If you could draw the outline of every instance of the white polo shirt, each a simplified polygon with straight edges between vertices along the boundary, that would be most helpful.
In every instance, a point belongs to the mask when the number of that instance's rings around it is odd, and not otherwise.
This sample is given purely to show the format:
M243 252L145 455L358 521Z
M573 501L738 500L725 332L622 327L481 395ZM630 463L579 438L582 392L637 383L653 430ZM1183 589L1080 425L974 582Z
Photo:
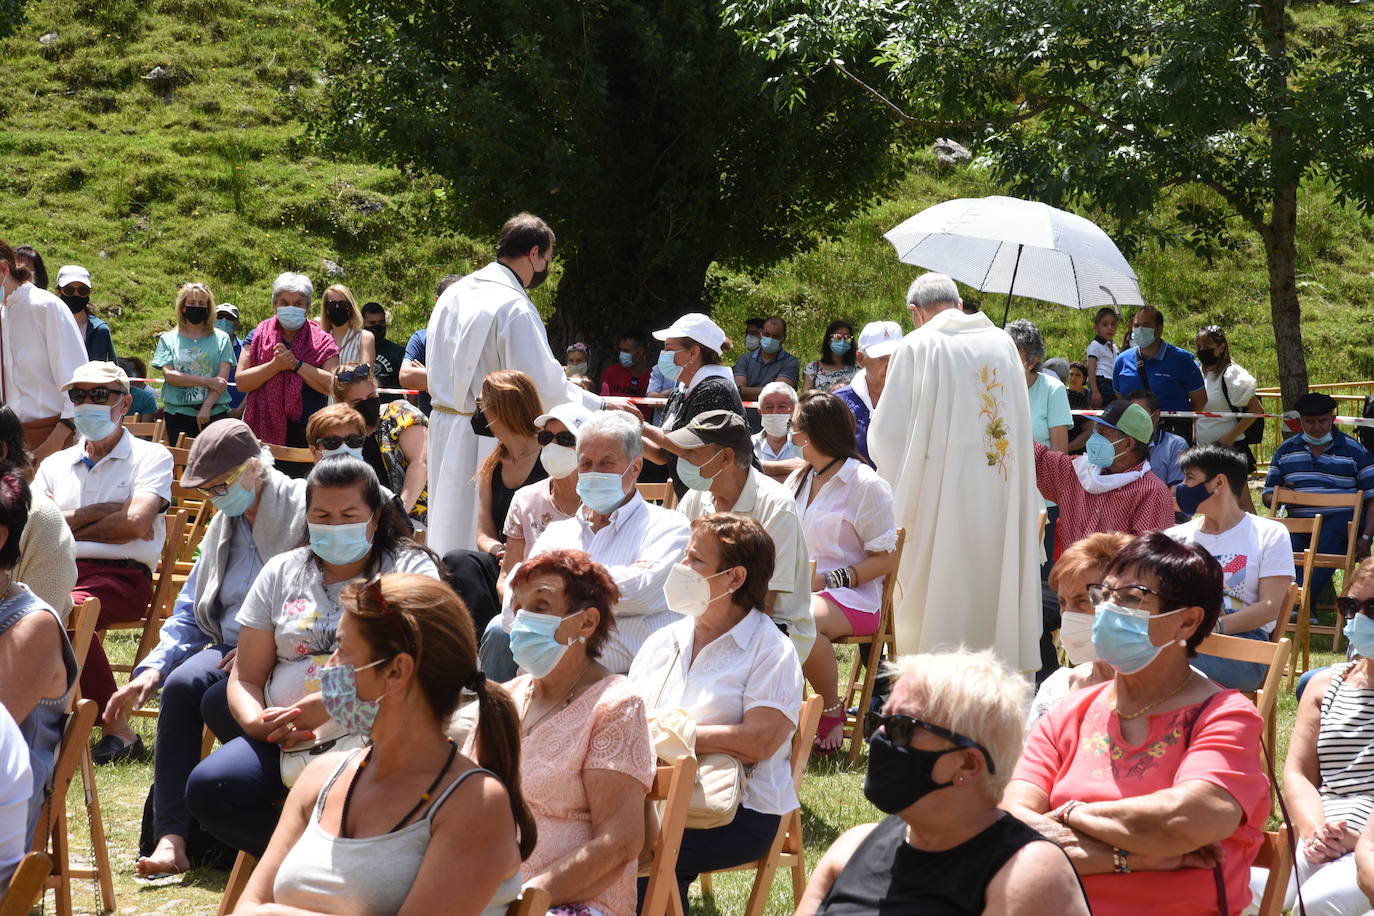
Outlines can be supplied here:
M53 500L64 512L104 502L127 503L132 496L140 494L157 495L166 503L170 501L173 458L164 446L137 438L126 430L110 453L92 465L87 464L84 437L75 445L54 453L41 463L32 486ZM153 539L139 539L121 544L76 540L76 559L128 559L142 563L152 570L156 570L165 538L165 527L160 516L153 525Z
M11 407L23 422L61 416L69 418L75 414L73 404L59 390L88 359L83 336L68 306L51 293L25 282L0 303L0 401Z
M750 517L760 522L772 539L775 550L774 572L767 588L779 593L772 615L773 619L787 625L787 634L802 661L808 656L817 634L811 608L810 564L802 523L794 497L783 485L751 467L748 477L737 501L729 511ZM717 512L715 498L711 493L688 489L677 508L690 520Z

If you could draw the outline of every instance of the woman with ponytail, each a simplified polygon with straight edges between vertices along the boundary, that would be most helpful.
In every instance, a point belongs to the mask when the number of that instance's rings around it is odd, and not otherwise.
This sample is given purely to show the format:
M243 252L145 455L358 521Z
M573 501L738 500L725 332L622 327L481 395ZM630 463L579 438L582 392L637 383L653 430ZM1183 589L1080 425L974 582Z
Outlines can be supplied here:
M537 830L520 790L520 724L512 700L477 671L476 642L469 615L449 588L429 576L395 573L348 585L342 597L345 611L338 628L338 647L322 673L322 697L332 717L372 739L370 747L323 757L307 767L291 790L277 828L240 901L237 913L310 914L453 914L457 916L499 916L518 895L520 863L534 850ZM479 711L475 760L461 754L444 729L464 689L476 695Z

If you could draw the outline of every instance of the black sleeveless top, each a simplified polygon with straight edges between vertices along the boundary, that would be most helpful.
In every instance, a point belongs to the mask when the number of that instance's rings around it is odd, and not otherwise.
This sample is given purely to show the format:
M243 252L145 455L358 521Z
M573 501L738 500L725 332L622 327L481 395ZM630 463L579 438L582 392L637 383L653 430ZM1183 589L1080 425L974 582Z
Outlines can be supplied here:
M817 916L871 916L877 912L889 916L981 916L986 906L985 893L989 882L1014 854L1029 843L1049 840L1011 815L1004 814L997 822L964 843L944 851L926 852L905 843L906 822L894 815L886 818L868 834L837 878L817 912Z
M498 464L493 471L490 482L490 508L499 541L504 544L507 539L504 530L505 521L514 496L519 489L547 478L548 474L542 464L542 457L538 457L525 481L517 487L511 488L505 485L500 465Z

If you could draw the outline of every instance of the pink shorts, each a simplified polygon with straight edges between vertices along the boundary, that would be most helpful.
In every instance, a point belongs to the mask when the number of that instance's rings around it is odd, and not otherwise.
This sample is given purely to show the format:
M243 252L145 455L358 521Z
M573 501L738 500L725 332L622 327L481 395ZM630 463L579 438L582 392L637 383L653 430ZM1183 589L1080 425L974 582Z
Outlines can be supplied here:
M854 636L870 636L875 634L878 628L880 620L880 611L870 612L853 609L837 601L827 589L819 593L826 601L839 609L849 622Z

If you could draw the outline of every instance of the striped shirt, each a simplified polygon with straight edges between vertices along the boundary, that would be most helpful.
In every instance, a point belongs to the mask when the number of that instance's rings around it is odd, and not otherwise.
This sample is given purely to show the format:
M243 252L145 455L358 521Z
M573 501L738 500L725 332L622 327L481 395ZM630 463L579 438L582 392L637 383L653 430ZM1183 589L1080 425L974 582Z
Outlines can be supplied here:
M1037 483L1041 496L1060 505L1060 514L1056 527L1056 542L1066 546L1090 534L1101 532L1121 532L1136 535L1172 527L1175 522L1173 493L1156 475L1149 473L1117 489L1102 493L1091 493L1084 489L1074 468L1074 458L1035 443L1034 448Z
M641 646L653 632L681 617L667 607L663 588L672 566L683 561L691 525L682 513L647 503L636 492L629 501L611 514L608 524L594 532L589 516L590 510L583 507L571 518L550 523L530 549L529 558L557 549L581 550L606 569L620 591L620 601L612 608L616 625L601 649L600 663L613 673L624 674ZM505 621L508 630L513 617Z
M1332 440L1318 457L1314 457L1311 448L1301 436L1293 436L1275 450L1262 492L1266 498L1279 486L1301 491L1328 494L1344 494L1362 492L1366 499L1374 498L1374 459L1357 440L1333 428ZM1346 509L1320 509L1312 507L1289 506L1290 517L1311 517L1319 514L1326 518L1350 520L1351 512Z
M1350 828L1358 833L1363 831L1374 804L1374 689L1350 687L1344 684L1344 676L1349 673L1351 664L1336 666L1330 683L1322 699L1317 747L1317 756L1321 780L1320 791L1325 819L1329 822L1345 820Z

